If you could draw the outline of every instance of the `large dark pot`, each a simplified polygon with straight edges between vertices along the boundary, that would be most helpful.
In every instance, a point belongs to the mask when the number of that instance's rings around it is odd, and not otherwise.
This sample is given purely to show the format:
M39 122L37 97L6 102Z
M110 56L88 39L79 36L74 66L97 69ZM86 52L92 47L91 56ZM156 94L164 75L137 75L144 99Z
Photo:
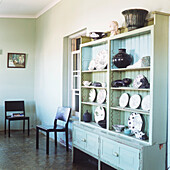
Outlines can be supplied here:
M86 111L83 115L83 121L87 122L91 122L91 115L88 111L87 109Z
M146 17L148 13L148 11L143 9L128 9L130 10L126 10L121 13L124 15L127 28L129 29L127 30L132 30L138 28L143 27L145 22Z
M119 49L119 53L114 56L113 59L113 63L116 67L121 68L125 68L129 65L130 65L132 61L132 57L126 53L126 49Z

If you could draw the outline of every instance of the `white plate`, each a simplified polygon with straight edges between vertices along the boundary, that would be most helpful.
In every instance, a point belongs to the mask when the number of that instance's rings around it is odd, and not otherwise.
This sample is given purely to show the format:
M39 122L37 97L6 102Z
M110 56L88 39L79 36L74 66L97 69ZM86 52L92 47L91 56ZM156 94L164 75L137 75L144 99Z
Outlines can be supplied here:
M119 99L119 103L120 107L124 107L123 108L127 106L129 101L129 95L127 93L123 93L120 97Z
M130 108L136 109L140 106L141 102L141 98L140 95L136 94L130 97L130 99L129 104Z
M104 89L102 89L98 91L97 98L97 103L101 104L105 102L106 98L106 90Z
M150 109L151 104L150 101L150 95L148 95L144 97L141 104L141 108L144 110L149 111Z
M92 59L89 64L88 70L89 69L90 70L94 70L96 66L95 60L93 59Z
M134 133L136 131L141 131L142 130L143 122L141 115L137 113L133 113L129 116L128 121L128 128Z
M89 100L90 102L94 102L96 97L96 90L95 89L91 89L89 93Z
M97 124L100 120L104 120L105 118L105 109L103 107L99 106L95 109L94 116L95 121Z

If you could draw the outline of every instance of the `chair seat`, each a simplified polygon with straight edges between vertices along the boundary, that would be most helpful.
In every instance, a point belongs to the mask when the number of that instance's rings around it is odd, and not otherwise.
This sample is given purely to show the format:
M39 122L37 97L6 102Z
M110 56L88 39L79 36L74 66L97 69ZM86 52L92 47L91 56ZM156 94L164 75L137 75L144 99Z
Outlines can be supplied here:
M21 116L19 117L6 117L6 119L11 120L24 120L29 119L29 117Z
M37 125L38 126L35 126L41 130L52 132L56 130L57 131L64 131L65 129L65 127L58 125L57 124L57 128L55 129L54 130L54 125Z

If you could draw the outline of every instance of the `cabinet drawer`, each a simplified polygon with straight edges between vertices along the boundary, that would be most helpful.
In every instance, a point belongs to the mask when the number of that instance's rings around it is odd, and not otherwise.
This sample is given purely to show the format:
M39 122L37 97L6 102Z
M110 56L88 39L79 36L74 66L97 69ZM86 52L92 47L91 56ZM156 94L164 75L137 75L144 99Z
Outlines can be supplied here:
M99 143L99 139L98 141L99 136L92 133L87 133L86 138L87 139L86 142L86 150L91 153L97 156L98 155Z
M117 166L119 162L119 148L117 143L109 139L105 138L102 137L101 140L101 160L102 160L107 163L114 166Z
M86 144L86 134L83 130L76 128L74 128L73 133L73 144L83 149L85 148Z

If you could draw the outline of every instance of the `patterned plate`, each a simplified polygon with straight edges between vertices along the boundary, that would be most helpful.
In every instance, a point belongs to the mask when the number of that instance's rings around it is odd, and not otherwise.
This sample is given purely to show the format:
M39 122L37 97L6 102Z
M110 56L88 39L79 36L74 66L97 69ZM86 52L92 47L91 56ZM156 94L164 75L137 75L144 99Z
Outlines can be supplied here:
M134 133L136 131L141 131L142 130L143 122L141 115L137 113L133 113L129 116L128 121L128 128Z
M135 88L139 88L142 84L141 79L145 78L144 77L143 75L136 75L138 76L134 79L133 84L134 89Z
M96 108L94 114L94 118L96 123L97 123L101 120L104 120L105 118L105 109L103 107L99 106L97 107Z
M96 90L95 89L91 89L89 93L89 100L90 102L94 102L96 98Z

